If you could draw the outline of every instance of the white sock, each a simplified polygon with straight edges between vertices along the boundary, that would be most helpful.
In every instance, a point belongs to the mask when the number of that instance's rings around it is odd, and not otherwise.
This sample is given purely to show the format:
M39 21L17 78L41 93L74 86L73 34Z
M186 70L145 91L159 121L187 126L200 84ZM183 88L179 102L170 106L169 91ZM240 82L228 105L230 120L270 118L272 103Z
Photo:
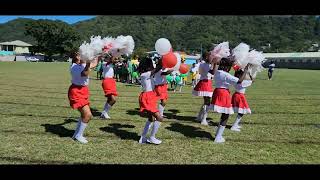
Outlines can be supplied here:
M146 137L147 134L149 129L152 122L151 122L148 120L147 120L144 128L141 136L144 137Z
M155 136L161 124L161 122L160 121L156 121L153 123L153 127L151 132L151 136L149 136L155 138Z
M106 101L104 108L104 112L108 113L108 112L111 108L113 106L109 105Z
M79 118L77 123L76 134L79 130L80 126L82 119L83 118Z
M204 107L203 109L204 106L205 105L201 106L200 110L197 117L198 120L202 120L203 111Z
M217 128L216 138L221 138L223 134L224 130L226 126L219 125L218 130Z
M237 115L235 123L234 122L233 126L239 126L239 124L241 120L242 117L239 115Z
M77 136L83 136L84 131L88 124L89 123L85 123L81 121L80 124L79 129L76 135Z
M163 116L163 115L165 107L160 104L159 103L158 109L159 107L159 112L161 116L162 118Z
M208 111L208 106L206 105L203 106L202 117L202 121L206 120L207 119Z
M77 125L75 131L74 136L78 133L82 119L81 116L78 120Z

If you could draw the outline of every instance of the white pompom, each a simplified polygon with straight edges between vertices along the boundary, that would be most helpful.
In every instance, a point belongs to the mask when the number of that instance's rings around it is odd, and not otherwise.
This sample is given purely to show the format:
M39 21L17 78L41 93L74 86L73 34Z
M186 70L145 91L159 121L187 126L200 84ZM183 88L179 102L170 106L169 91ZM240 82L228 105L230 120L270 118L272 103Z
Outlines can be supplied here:
M120 35L122 36L119 36L113 41L112 46L111 53L112 55L117 57L126 54L132 54L134 49L134 41L132 37L133 36L126 36Z
M93 60L93 59L95 55L94 52L95 54L94 50L89 43L84 42L80 47L79 50L80 55L80 59L83 60L87 61L89 60Z
M253 50L249 52L247 58L249 63L253 65L248 68L248 70L249 74L254 78L256 77L257 73L258 73L264 70L263 66L262 65L266 59L262 52L259 52L255 50Z
M97 37L91 36L90 40L91 40L90 44L93 50L94 50L94 54L97 54L102 53L102 49L104 45L102 40L101 37L102 36L95 36Z
M235 47L232 51L232 55L235 57L235 63L241 67L242 69L245 68L245 67L248 63L248 59L247 57L249 53L250 48L248 47L250 46L244 43L240 43L239 45Z
M229 42L223 42L219 44L211 51L211 56L215 57L224 58L228 57L230 55Z
M104 53L108 53L112 48L113 44L113 42L115 39L111 37L106 37L102 39L103 45L103 51Z

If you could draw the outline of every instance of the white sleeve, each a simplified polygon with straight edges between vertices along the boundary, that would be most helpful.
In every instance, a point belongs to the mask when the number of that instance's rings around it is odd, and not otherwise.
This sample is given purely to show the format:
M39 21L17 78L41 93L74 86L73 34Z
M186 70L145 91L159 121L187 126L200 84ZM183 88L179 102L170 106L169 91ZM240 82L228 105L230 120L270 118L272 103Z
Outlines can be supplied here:
M241 84L241 86L245 88L245 87L249 87L252 83L252 81L250 80L244 80Z
M239 80L240 79L236 77L231 75L232 74L227 73L226 76L226 80L229 84L234 85L236 85Z
M81 66L75 65L72 67L71 66L71 70L70 70L72 75L75 76L79 74L81 74L82 71L80 70L82 69Z

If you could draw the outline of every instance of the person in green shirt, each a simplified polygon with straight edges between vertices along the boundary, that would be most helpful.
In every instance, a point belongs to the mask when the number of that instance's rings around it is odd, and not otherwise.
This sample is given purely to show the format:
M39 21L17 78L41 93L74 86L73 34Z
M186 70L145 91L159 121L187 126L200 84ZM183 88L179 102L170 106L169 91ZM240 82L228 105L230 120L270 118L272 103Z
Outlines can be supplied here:
M97 79L101 80L102 78L102 74L103 70L102 65L102 61L99 61L99 64L96 66L95 71L97 71Z

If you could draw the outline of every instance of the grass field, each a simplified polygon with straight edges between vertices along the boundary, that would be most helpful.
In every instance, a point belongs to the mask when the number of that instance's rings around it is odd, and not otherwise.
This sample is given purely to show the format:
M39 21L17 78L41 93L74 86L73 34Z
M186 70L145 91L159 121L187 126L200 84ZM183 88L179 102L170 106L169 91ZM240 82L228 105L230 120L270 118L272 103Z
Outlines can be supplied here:
M240 133L234 132L227 129L224 134L226 140L225 144L213 144L214 126L202 126L194 120L202 102L201 98L191 96L191 86L184 87L183 93L170 93L169 103L165 112L167 116L159 131L158 136L164 142L158 146L148 144L142 145L137 143L140 134L145 122L138 114L138 96L140 92L140 87L118 83L117 87L120 95L116 104L110 114L111 120L100 120L98 116L105 102L100 81L95 80L95 72L91 73L90 90L91 94L90 98L94 116L85 132L89 143L84 145L71 140L79 113L71 109L68 104L67 91L70 84L69 63L24 63L0 62L0 164L57 164L80 163L135 164L282 164L320 164L320 71L276 69L272 81L266 80L266 71L260 74L253 86L247 89L247 97L254 114L243 117L243 127ZM211 112L208 116L213 123L218 122L220 116ZM228 123L230 126L234 121L235 115L232 115Z

